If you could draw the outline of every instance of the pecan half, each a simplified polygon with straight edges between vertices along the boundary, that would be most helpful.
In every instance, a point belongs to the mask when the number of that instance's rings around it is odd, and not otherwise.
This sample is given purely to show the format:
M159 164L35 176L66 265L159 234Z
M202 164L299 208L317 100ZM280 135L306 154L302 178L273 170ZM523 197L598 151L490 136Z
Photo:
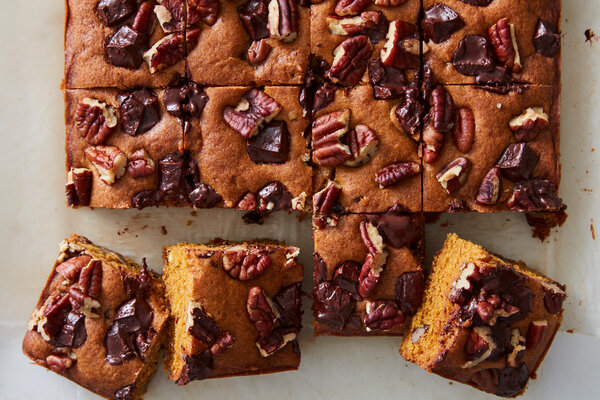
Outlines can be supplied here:
M144 149L140 149L133 153L129 158L127 164L127 170L132 177L136 179L142 177L149 175L153 173L155 169L155 164L148 154Z
M420 50L421 42L418 38L418 31L415 25L399 20L393 20L389 25L386 37L386 42L381 52L380 57L384 65L394 67L400 69L417 68L419 65Z
M430 117L430 122L435 130L441 132L448 132L452 129L454 122L454 105L452 97L443 86L438 86L431 92L432 106Z
M279 114L282 108L280 104L264 92L254 88L245 93L236 107L226 106L223 111L223 117L225 121L232 129L240 134L243 138L247 139L257 134L259 129L266 123L268 123Z
M331 167L341 165L352 158L351 150L346 145L341 142L342 137L347 133L350 119L350 110L344 109L324 115L318 118L313 122L311 131L313 144L313 161L318 165L326 167Z
M121 150L114 146L108 146L100 145L93 147L88 147L84 150L87 159L92 163L97 170L102 181L108 185L112 185L125 174L127 165L127 157Z
M431 124L427 124L423 131L423 141L421 145L422 158L425 163L432 164L438 159L442 149L444 142L444 135L442 132L435 130Z
M464 183L467 177L467 174L471 167L471 163L466 157L460 157L447 164L436 176L436 178L441 185L447 192L448 194L452 194L458 190Z
M247 52L248 61L253 65L257 65L263 62L269 55L272 49L272 47L268 44L266 40L262 39L257 41L253 41Z
M210 352L214 355L220 354L232 346L235 342L235 338L227 331L219 334L210 348Z
M369 253L366 258L360 273L358 283L358 293L364 298L368 297L375 289L378 284L387 260L388 252L387 250L383 250L383 252L375 254Z
M452 131L452 138L457 148L463 153L468 153L472 148L474 140L475 130L475 121L473 112L467 108L459 108L456 114L454 125Z
M118 122L116 114L113 108L105 103L91 98L85 98L78 103L75 114L76 127L82 137L85 137L86 141L93 145L101 144L105 142L115 129Z
M187 8L187 25L190 26L197 22L198 20L202 20L206 25L211 26L215 24L220 10L220 0L186 0Z
M379 184L380 188L388 187L399 183L405 179L419 174L421 170L420 164L415 162L401 162L399 163L391 164L377 171L375 177L375 181Z
M223 268L231 276L242 281L254 279L263 273L272 263L268 255L264 254L258 254L247 249L233 248L226 251L223 256Z
M359 124L353 130L348 133L348 146L352 154L353 158L345 162L344 165L351 167L358 167L369 162L372 158L377 150L379 142L375 133L372 129L365 125Z
M492 205L496 204L499 198L501 186L501 173L499 167L493 167L486 175L483 180L481 184L476 198L476 202L480 204L487 205Z
M489 28L488 32L488 36L494 48L497 59L508 68L517 74L521 71L522 67L520 56L515 34L515 28L513 24L508 23L507 18L502 18L494 25Z
M329 29L332 34L341 35L353 35L361 32L377 24L381 17L381 13L373 11L366 11L357 16L349 17L328 16L326 20L328 24Z
M72 286L69 290L69 300L74 310L79 312L90 318L99 318L99 315L94 311L99 309L101 305L98 301L85 294L82 289Z
M97 299L100 298L102 287L102 277L103 273L102 266L102 261L98 260L90 260L85 267L82 268L79 275L78 284L84 294Z
M296 0L270 0L268 7L268 27L271 37L288 43L294 41L297 37L299 29L298 26L298 12L296 2Z
M78 280L82 269L91 261L91 257L86 254L70 258L63 262L59 264L56 268L56 272L63 276L67 280L71 282Z
M265 337L269 335L273 329L274 324L278 317L278 313L270 298L268 298L260 287L255 286L250 289L247 300L247 311L250 319L258 332L260 337Z
M68 173L66 186L65 188L67 199L67 204L72 207L87 206L90 204L93 178L93 173L90 169L84 168L71 168Z
M338 204L337 202L340 194L342 190L341 186L333 180L329 180L326 185L325 188L318 192L313 196L313 213L316 215L328 215L332 213Z
M60 374L64 373L68 369L73 365L76 360L75 354L71 352L68 354L64 352L54 352L46 357L46 365L53 371Z
M366 315L364 322L367 331L377 330L386 331L391 329L397 325L404 323L405 317L398 309L392 300L378 300L374 301L367 301L366 306Z
M183 45L184 40L182 32L178 32L166 36L158 41L148 50L143 54L143 58L148 64L151 73L155 73L165 68L173 65L182 60L185 56ZM194 48L200 33L200 28L193 27L186 30L186 34L185 40L188 51Z
M361 221L359 225L359 229L361 238L369 253L373 255L380 254L384 252L384 244L383 239L378 230L376 226L369 222L365 221Z
M140 5L131 25L132 29L140 34L144 39L145 42L148 35L149 36L151 32L153 20L153 8L156 3L152 0L144 0Z
M519 141L529 141L533 140L537 137L538 133L547 127L549 123L549 116L544 111L542 107L529 107L522 114L510 120L509 125L510 129L515 133L515 135Z
M373 0L338 0L335 9L335 13L339 16L357 15L361 12L371 4Z
M372 46L368 37L364 35L352 37L345 40L333 50L334 59L331 66L325 75L333 82L345 86L353 86L359 83L366 70L368 61L372 53Z

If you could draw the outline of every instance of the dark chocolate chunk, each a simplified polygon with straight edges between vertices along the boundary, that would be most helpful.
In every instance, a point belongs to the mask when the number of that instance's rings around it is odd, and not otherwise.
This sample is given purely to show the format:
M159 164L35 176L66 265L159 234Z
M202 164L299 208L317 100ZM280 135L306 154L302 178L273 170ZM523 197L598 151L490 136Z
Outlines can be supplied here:
M181 120L188 120L194 118L200 118L208 99L207 95L200 85L195 82L190 82L180 86L166 89L164 96L165 107L170 114Z
M124 387L120 389L116 392L114 396L116 400L128 400L132 398L135 390L135 385L132 384Z
M158 206L159 204L159 195L157 189L147 189L136 193L132 198L131 203L132 207L136 208L140 210L147 207Z
M279 311L282 326L300 328L301 326L302 314L301 283L295 283L281 289L273 299L274 303Z
M411 272L406 272L397 278L395 288L395 300L399 310L406 315L414 315L421 304L424 287L424 275L422 271L409 271Z
M337 87L332 85L328 83L326 83L316 89L314 96L312 111L313 114L326 107L334 101Z
M548 21L540 19L537 26L533 41L534 46L537 52L543 55L543 56L551 58L557 55L560 48L561 41L560 34L555 25Z
M508 145L500 159L496 165L501 171L504 177L513 181L513 182L517 182L529 179L534 168L539 160L539 156L525 143L513 143Z
M546 309L549 313L556 314L560 313L565 296L565 292L564 294L565 287L556 283L555 283L563 292L555 291L548 287L544 285L543 287L544 297L544 304Z
M109 364L114 365L122 364L125 360L133 358L138 355L143 359L145 355L142 353L138 353L138 336L142 334L143 340L147 339L154 315L151 308L145 300L138 296L131 299L122 304L117 311L114 320L108 330L105 340L106 348L107 352L106 359Z
M498 386L495 394L504 397L513 397L522 391L525 387L529 379L529 372L525 363L523 363L517 367L506 367L498 370Z
M511 211L529 211L552 210L560 210L563 206L562 200L556 196L557 188L555 184L548 180L538 178L516 183L513 189L513 194L506 204Z
M133 136L144 133L153 128L160 120L160 111L157 97L148 89L144 88L122 94L117 97L120 104L121 124L122 131L127 134Z
M346 324L348 319L355 309L356 302L349 293L334 285L329 282L323 282L315 288L313 295L314 299L312 308L315 314L315 318L318 322L338 330L342 330Z
M313 272L315 284L319 284L327 280L327 268L326 264L318 253L314 251L313 257L314 255L314 272Z
M188 328L188 332L195 338L209 345L215 338L219 331L219 328L212 317L207 314L199 307L194 307L191 311L193 321L193 325Z
M399 123L409 136L414 138L416 135L417 139L422 122L422 117L424 110L424 106L421 100L419 91L416 87L411 87L406 92L403 101L398 106L395 112L395 115Z
M66 347L79 348L87 339L87 333L85 327L85 315L75 311L69 311L64 318L64 324L61 330L52 341L57 347Z
M262 213L268 213L281 210L291 210L291 205L292 195L284 185L278 181L269 184L262 188L257 194L259 201L259 211Z
M476 76L476 82L477 84L493 86L503 86L507 85L511 83L512 79L510 72L506 67L502 66L496 66L493 70L489 72L485 72L481 73Z
M469 35L461 40L453 56L453 65L458 72L464 75L475 76L484 73L493 71L495 67L494 52L493 48L486 37L473 35Z
M487 6L494 0L460 0L463 2L467 4L476 6L483 7Z
M369 61L368 67L370 80L373 87L374 98L380 100L388 100L400 97L409 87L408 81L403 71L393 67L388 67L384 65L380 58L377 58Z
M395 248L399 248L413 244L416 241L420 238L419 229L413 217L406 215L401 215L390 213L368 216L368 220L377 227L385 242L387 244Z
M267 27L268 21L268 6L266 0L249 0L249 1L239 6L237 10L240 19L245 29L253 41L257 41L261 39L268 38L270 35Z
M289 157L290 135L285 121L275 120L266 125L259 133L251 138L247 142L247 151L250 158L254 163L260 164L273 163L278 164L285 163Z
M203 183L199 183L189 194L189 198L193 206L197 208L212 208L221 201L222 201L222 197L211 187Z
M184 157L182 153L170 153L159 160L159 171L160 179L159 194L165 194L179 192L182 184L184 161Z
M453 33L460 29L464 26L464 22L454 10L443 4L436 4L427 10L426 10L422 24L425 35L435 43L440 43L445 41L451 37Z
M262 336L257 340L256 344L260 351L268 356L283 348L286 343L284 337L285 336L290 334L297 335L297 328L293 327L277 327L271 331L268 335Z
M377 44L385 39L389 28L389 22L384 14L380 14L379 20L377 24L371 26L359 33L366 35L373 44Z
M209 348L201 353L192 355L184 355L183 359L185 363L181 376L176 383L179 385L184 385L193 380L201 380L207 378L212 373L214 366L213 356Z
M362 300L362 296L358 292L358 281L362 265L357 262L349 260L344 262L335 270L332 282L332 284L339 287L352 295L353 298L358 301Z
M136 11L137 5L135 0L100 0L97 6L98 15L102 22L107 26L111 26L122 22L132 16Z
M147 45L147 37L135 31L126 25L120 28L108 41L105 47L105 52L108 62L114 66L133 69L139 68L143 62L143 53Z

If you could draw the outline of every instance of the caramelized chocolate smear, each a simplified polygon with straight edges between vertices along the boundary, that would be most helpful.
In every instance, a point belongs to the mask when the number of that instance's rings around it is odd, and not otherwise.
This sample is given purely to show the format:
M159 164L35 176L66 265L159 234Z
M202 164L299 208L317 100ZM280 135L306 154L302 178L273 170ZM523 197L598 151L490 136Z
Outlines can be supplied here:
M188 332L195 338L208 344L212 342L215 338L219 331L219 328L214 319L207 314L200 308L197 307L192 309L191 313L193 320L193 325L189 327Z
M189 120L193 118L200 118L204 108L208 100L208 96L200 85L195 82L189 82L181 86L169 88L165 90L164 98L165 106L168 112L175 117L181 120Z

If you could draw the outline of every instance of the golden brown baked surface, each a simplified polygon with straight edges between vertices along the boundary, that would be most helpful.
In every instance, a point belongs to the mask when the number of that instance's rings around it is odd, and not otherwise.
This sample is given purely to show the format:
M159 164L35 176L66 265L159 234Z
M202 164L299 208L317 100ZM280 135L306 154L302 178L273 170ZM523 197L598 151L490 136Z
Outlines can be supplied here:
M500 396L511 397L522 393L530 376L535 377L535 372L552 342L562 320L562 303L566 295L565 287L529 269L523 264L501 259L477 245L450 233L444 246L436 256L427 282L422 306L413 318L408 332L403 341L400 352L405 359L416 363L426 370Z
M257 374L297 369L300 362L299 348L295 338L301 327L301 308L300 287L303 277L303 266L295 261L300 249L271 242L256 241L248 243L224 243L213 245L180 244L164 248L166 294L173 314L173 325L169 339L167 366L170 371L169 377L179 384L185 384L192 380L228 376ZM262 325L255 317L257 293L262 295L261 309L270 317L264 319ZM263 343L262 350L268 352L264 356L258 343ZM272 347L264 347L266 342Z
M138 399L144 393L146 385L156 369L158 361L158 352L166 338L166 330L169 314L162 281L148 270L117 254L96 246L84 237L72 235L61 243L61 251L29 322L28 329L23 342L23 352L36 363L60 374L95 393L106 398L124 398L128 392L132 399Z

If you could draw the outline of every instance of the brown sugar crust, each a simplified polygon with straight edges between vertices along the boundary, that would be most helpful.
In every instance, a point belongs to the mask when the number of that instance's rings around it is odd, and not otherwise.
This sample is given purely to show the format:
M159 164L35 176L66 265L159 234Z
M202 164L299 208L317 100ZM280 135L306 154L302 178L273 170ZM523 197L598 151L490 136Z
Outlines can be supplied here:
M476 386L470 378L479 371L490 368L503 368L507 366L507 360L505 356L496 361L484 361L477 366L460 368L466 362L465 345L470 333L470 320L462 321L459 317L461 307L449 300L448 296L454 283L458 278L465 262L493 266L509 265L525 279L524 285L534 293L531 311L525 318L511 324L510 329L519 328L521 336L526 336L530 321L545 319L548 323L548 331L534 351L526 350L521 361L526 364L530 376L534 377L537 369L552 342L562 320L562 310L557 314L550 314L544 306L544 290L541 282L555 284L557 283L527 268L524 264L502 259L488 252L480 246L460 238L454 234L449 234L443 247L436 256L430 273L428 277L422 306L412 320L410 328L403 341L400 352L405 359L415 363L425 369L450 379Z
M103 24L97 15L96 8L99 0L66 0L65 57L65 75L63 84L67 89L107 87L132 88L141 86L158 87L165 87L175 82L181 77L185 75L185 64L184 60L151 75L147 62L143 63L139 68L134 70L115 66L106 61L104 47L106 39L114 34L118 27L108 27ZM166 36L155 17L152 17L154 22L150 38L151 45ZM132 16L126 23L131 25Z
M494 205L482 205L475 201L482 181L491 168L498 162L508 144L519 142L508 125L511 119L521 114L529 107L543 107L544 111L549 117L549 125L537 134L537 138L526 143L540 158L530 177L549 179L558 187L560 180L560 86L526 86L522 93L512 91L505 95L497 94L471 86L445 86L447 90L453 98L455 109L468 108L472 110L475 120L475 134L472 150L465 154L459 151L453 141L451 133L445 134L444 142L439 159L432 164L423 163L423 208L425 212L443 212L448 210L449 203L455 199L463 200L469 209L481 212L495 212L508 210L506 203L511 196L514 182L503 177L501 181L501 190L498 202ZM459 157L465 157L471 161L471 168L462 187L452 195L448 194L435 177L447 164Z
M85 318L85 328L87 332L87 340L78 348L69 349L76 355L76 362L61 375L103 397L111 399L115 398L115 393L122 388L133 384L135 388L132 399L138 399L145 391L146 384L155 372L158 361L158 352L166 338L166 329L169 313L164 294L164 286L161 280L153 279L152 284L146 296L146 300L151 307L154 315L151 326L157 333L150 345L150 349L145 363L138 357L124 361L121 365L110 365L105 359L106 353L105 338L115 312L123 303L131 298L127 293L124 282L124 276L135 277L139 276L141 268L132 261L118 254L96 246L85 238L73 234L60 247L90 255L93 259L102 261L102 284L101 295L98 299L101 305L100 318ZM47 368L46 358L58 348L49 343L36 331L28 330L23 341L23 352L36 363ZM43 306L47 298L55 292L65 279L54 269L61 263L57 260L39 299L33 314L32 319L39 308Z
M90 207L119 208L132 208L131 201L133 195L142 190L155 188L158 184L158 160L168 154L183 151L183 136L180 122L166 111L163 99L164 91L153 91L158 98L161 119L153 128L144 133L133 136L123 133L121 129L119 103L117 96L124 92L114 89L97 89L93 90L65 90L66 154L66 168L67 172L72 168L88 168L92 170L94 175L91 193ZM133 179L129 172L110 186L101 180L97 170L86 157L84 151L90 144L81 136L76 127L75 112L80 101L85 98L96 99L110 105L117 113L119 122L116 128L104 145L116 146L129 157L137 150L145 149L154 162L156 170L150 175Z
M192 80L205 85L248 85L253 83L259 85L302 84L310 53L309 44L309 10L304 7L298 6L298 24L299 30L297 38L289 44L273 38L262 39L273 49L264 61L255 67L247 61L247 51L251 44L251 39L241 23L237 10L246 0L220 1L220 9L217 21L213 26L203 26L197 45L188 53L187 62Z
M379 143L376 153L367 164L357 167L339 166L334 169L329 168L317 167L315 175L328 176L343 186L339 201L343 209L353 213L368 212L384 212L393 205L398 204L411 211L421 211L421 174L404 179L395 185L381 189L375 179L376 172L389 165L400 162L411 162L420 163L417 149L419 145L391 122L390 113L396 102L392 101L374 99L372 86L362 85L349 90L338 90L335 95L335 100L324 109L318 112L316 117L347 108L351 110L350 123L350 129L359 124L364 124L368 126L376 133ZM317 180L323 182L321 186L315 186L315 193L324 187L323 179Z
M321 258L327 267L326 281L332 280L336 269L345 261L353 261L362 265L368 253L360 234L359 227L360 222L367 220L367 214L352 214L340 216L336 226L329 226L313 231L315 251ZM357 302L356 311L352 314L363 321L366 315L365 309L367 300L395 300L395 287L397 278L407 271L423 271L423 256L422 252L423 238L421 237L412 247L406 246L400 248L386 247L389 252L386 265L377 286L369 297ZM400 336L406 332L410 324L410 316L406 315L406 321L387 331L374 330L367 332L362 323L352 326L352 315L343 330L338 330L316 321L313 322L316 336L330 335L335 336Z
M166 364L170 371L169 377L177 382L182 377L184 364L183 356L201 353L208 348L207 344L193 338L185 329L185 323L189 301L200 302L205 311L212 316L221 331L228 331L235 339L234 344L222 353L214 356L214 368L208 378L258 374L297 369L301 359L290 344L268 357L262 357L255 343L258 338L258 333L248 316L246 304L249 290L255 286L260 287L266 295L273 298L283 287L303 281L303 267L298 262L286 269L287 253L298 253L297 247L278 245L272 242L254 241L249 243L226 242L220 245L211 246L182 243L164 248L163 256L165 264L164 277L167 288L166 292L174 318L174 323L169 341ZM236 245L244 246L263 246L273 262L264 272L254 279L242 281L231 277L222 267L224 251Z
M532 84L559 85L561 81L561 60L560 51L555 57L549 58L537 53L532 40L536 32L538 20L543 19L553 23L560 32L561 0L514 0L509 2L498 0L492 1L488 6L479 7L468 4L460 0L423 0L423 9L426 10L436 4L441 3L453 9L461 18L465 25L444 42L436 44L431 41L426 42L430 50L424 56L424 61L429 64L434 75L440 84L456 84L475 83L475 77L461 74L453 67L452 60L454 53L462 39L469 34L488 37L487 30L499 20L506 17L515 27L515 33L523 68L521 72L514 75L517 80Z
M247 150L246 139L229 127L223 117L223 109L229 105L235 107L249 87L206 88L209 100L201 118L193 121L191 133L186 134L186 150L190 150L192 157L198 161L202 181L213 188L223 197L225 206L232 209L247 191L255 193L270 182L279 181L289 190L293 198L305 193L309 199L312 195L312 169L303 160L309 159L308 139L303 136L308 122L303 116L298 100L299 88L295 87L264 87L264 92L280 104L283 108L274 121L285 121L290 135L290 147L288 160L282 164L257 164L250 159Z

